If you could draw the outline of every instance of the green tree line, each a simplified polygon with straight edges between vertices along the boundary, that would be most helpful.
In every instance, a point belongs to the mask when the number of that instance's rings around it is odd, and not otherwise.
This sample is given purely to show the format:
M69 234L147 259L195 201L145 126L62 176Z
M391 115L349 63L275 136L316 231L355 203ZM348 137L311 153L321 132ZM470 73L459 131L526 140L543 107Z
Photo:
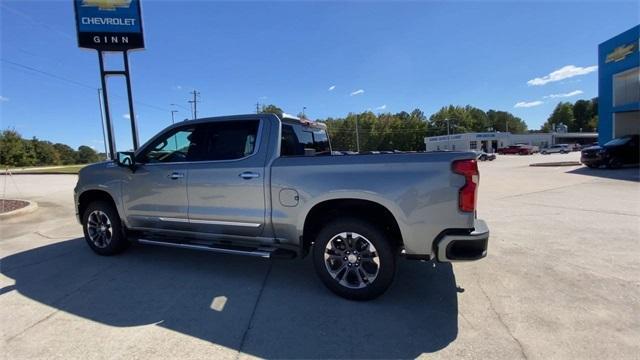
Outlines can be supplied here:
M69 146L64 144L40 140L35 137L31 139L24 139L17 131L10 129L5 129L0 134L0 165L5 166L17 167L34 166L59 165L84 164L96 162L105 159L104 154L100 154L90 147L84 145L75 150Z
M451 134L470 132L503 131L509 131L513 133L522 133L527 131L526 123L521 119L506 111L492 110L486 111L470 106L458 106L450 105L441 109L428 117L419 108L409 112L402 111L397 113L382 113L376 114L371 111L367 111L360 113L349 113L346 117L317 119L326 124L334 150L350 150L355 151L357 147L356 132L356 122L358 126L358 135L361 151L376 151L393 150L412 151L424 149L424 137L447 134L447 125ZM282 109L274 105L262 106L262 112L282 115Z
M593 132L597 131L598 123L598 99L594 98L590 100L579 100L574 103L566 102L559 102L546 122L542 126L541 130L544 132L551 132L555 130L557 126L562 123L567 126L569 132Z

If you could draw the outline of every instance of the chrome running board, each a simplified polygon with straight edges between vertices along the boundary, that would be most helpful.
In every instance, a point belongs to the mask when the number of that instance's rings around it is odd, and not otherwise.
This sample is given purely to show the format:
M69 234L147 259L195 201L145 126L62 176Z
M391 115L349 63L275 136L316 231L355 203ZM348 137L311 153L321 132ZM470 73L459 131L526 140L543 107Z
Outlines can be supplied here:
M205 251L228 254L249 256L266 258L270 258L272 253L275 249L256 248L255 250L246 250L234 249L223 247L219 247L208 245L181 243L159 241L144 239L139 239L136 241L142 244L163 246L195 250Z

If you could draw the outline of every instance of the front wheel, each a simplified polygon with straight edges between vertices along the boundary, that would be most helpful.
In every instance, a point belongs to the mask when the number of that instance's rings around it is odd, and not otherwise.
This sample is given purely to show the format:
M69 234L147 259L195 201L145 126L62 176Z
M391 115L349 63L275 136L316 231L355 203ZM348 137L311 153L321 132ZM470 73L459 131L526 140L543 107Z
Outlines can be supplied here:
M396 257L387 235L373 224L356 219L342 219L332 221L321 230L316 239L313 252L313 259L316 272L322 281L331 291L344 298L355 300L369 300L378 297L387 290L394 278Z
M129 243L125 236L120 219L116 210L112 204L104 201L96 201L89 204L84 212L82 220L83 228L85 239L93 251L101 255L113 255L121 252L126 249Z

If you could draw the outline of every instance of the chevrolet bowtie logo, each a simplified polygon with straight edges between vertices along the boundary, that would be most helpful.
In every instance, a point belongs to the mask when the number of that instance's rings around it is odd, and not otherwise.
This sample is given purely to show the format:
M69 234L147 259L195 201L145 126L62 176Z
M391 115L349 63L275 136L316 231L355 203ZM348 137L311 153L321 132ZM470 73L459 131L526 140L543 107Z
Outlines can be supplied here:
M623 60L626 56L630 54L637 49L637 44L633 43L632 43L625 46L625 45L618 47L613 51L607 55L605 62L606 63L613 62L617 62Z
M112 11L118 8L127 8L130 6L131 0L82 0L82 7L98 7L99 10L105 10Z

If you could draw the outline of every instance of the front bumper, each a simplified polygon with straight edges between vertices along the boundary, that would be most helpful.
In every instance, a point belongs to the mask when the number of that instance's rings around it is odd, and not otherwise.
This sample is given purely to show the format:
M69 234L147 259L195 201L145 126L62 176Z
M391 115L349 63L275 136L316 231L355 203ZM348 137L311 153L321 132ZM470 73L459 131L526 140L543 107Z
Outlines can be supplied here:
M478 260L485 257L487 253L489 234L489 228L483 220L477 219L474 222L474 229L468 230L451 229L443 232L436 243L436 254L438 262L450 262L471 261Z

